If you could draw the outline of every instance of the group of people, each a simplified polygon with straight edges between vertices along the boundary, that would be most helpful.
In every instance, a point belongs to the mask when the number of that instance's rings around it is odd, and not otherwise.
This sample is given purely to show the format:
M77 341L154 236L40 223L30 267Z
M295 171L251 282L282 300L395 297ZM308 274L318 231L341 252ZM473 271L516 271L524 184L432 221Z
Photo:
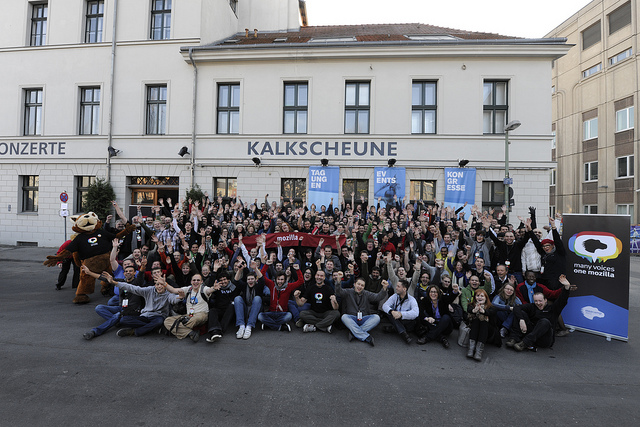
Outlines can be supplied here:
M481 361L487 344L509 347L520 351L552 346L556 337L568 334L560 314L573 287L565 276L565 250L558 230L562 217L549 218L548 226L537 228L535 209L515 227L507 223L506 209L482 211L474 205L467 219L462 208L455 210L421 200L411 204L395 198L391 204L372 206L344 198L339 207L308 205L287 200L245 203L240 200L209 199L206 193L202 200L188 200L175 204L161 199L150 217L127 218L114 202L117 214L116 231L129 222L137 229L123 241L114 238L110 259L113 272L94 272L83 266L83 272L110 285L114 295L106 304L96 306L96 312L106 320L83 335L90 340L117 326L117 336L139 336L155 331L197 342L202 334L210 344L220 339L230 330L235 330L237 339L249 339L257 328L291 332L294 326L305 332L345 330L348 339L375 345L371 331L381 323L384 332L398 335L406 344L436 342L449 349L449 336L458 328L458 344L468 348L467 357ZM292 233L296 238L278 239L279 233ZM104 227L110 231L112 218L107 218Z

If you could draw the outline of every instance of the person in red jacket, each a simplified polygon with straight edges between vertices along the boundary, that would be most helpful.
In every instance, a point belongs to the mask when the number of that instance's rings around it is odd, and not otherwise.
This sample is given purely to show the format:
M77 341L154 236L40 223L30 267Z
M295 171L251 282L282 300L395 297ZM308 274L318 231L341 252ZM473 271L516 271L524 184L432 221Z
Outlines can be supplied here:
M269 260L263 267L261 271L264 277L265 283L270 292L270 306L268 312L259 313L258 319L262 324L262 330L265 326L273 330L286 330L290 332L291 328L289 324L293 317L288 310L289 295L304 283L304 279L298 264L292 264L293 268L297 275L298 279L294 282L286 283L286 277L284 271L277 274L275 278L275 282L266 277L265 272L273 261Z

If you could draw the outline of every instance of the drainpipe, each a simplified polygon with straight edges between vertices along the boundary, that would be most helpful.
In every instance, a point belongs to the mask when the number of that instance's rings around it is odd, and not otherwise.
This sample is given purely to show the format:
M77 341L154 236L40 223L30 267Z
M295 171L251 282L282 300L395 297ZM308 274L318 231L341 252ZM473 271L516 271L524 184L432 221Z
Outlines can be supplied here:
M197 66L192 56L193 51L193 47L189 47L189 58L194 70L193 79L193 94L192 117L192 135L191 146L190 169L190 188L193 188L194 184L195 164L195 157L196 135L196 117L197 95L197 79L198 73Z
M112 148L112 135L113 131L112 129L114 102L114 78L115 70L116 48L116 35L117 13L117 8L118 0L114 0L113 24L112 37L111 59L110 80L110 89L109 87L110 95L110 103L108 121L108 148ZM107 182L110 182L111 170L111 160L108 149L107 155Z

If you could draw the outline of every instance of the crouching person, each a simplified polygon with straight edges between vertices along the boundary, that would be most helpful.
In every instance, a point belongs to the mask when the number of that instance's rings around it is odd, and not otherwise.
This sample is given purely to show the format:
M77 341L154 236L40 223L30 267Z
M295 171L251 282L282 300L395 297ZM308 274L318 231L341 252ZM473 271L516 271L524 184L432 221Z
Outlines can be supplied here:
M507 347L512 347L519 352L528 349L535 351L537 347L545 348L553 346L554 340L554 332L558 317L567 303L570 291L578 288L574 285L571 285L565 275L560 275L559 281L563 286L562 291L558 299L551 304L542 292L536 292L533 296L533 303L516 306L513 311L516 320L511 327L510 336L506 344Z
M359 277L356 281L353 288L343 289L340 281L336 281L336 295L342 298L345 315L344 313L341 318L343 323L349 330L349 342L355 338L374 346L374 339L368 332L375 328L380 322L380 318L378 314L371 314L372 303L376 303L384 299L387 295L388 281L382 280L382 289L377 293L370 292L365 290L365 278Z
M295 282L285 283L285 275L283 271L277 274L275 283L267 277L264 278L265 284L270 292L270 302L269 311L258 314L258 319L262 324L264 331L264 327L274 330L285 330L290 332L291 328L288 322L292 321L293 315L288 311L288 302L290 295L294 290L298 296L300 292L297 288L301 286L304 282L303 276L299 269L298 264L293 264L293 268L296 273L298 278ZM269 264L264 264L261 275L267 270Z
M190 286L179 288L174 288L167 284L167 291L179 295L185 301L186 307L186 315L171 316L166 318L164 322L165 328L179 339L183 339L188 336L193 342L197 342L200 336L199 327L208 322L209 305L208 307L209 298L214 289L213 287L203 286L203 278L201 274L197 273L192 276Z
M404 279L400 279L396 285L394 294L387 300L383 306L383 311L387 314L392 326L407 344L411 344L412 340L409 333L415 329L416 323L416 319L419 314L419 309L417 301L413 296L408 294L408 282Z
M125 327L117 331L117 335L121 337L132 336L140 336L148 333L161 326L168 315L169 315L170 305L180 301L179 297L166 291L166 278L162 275L156 275L154 278L154 287L139 287L123 282L116 283L110 275L103 273L110 284L119 286L120 290L124 290L143 297L145 301L145 306L139 315L128 315L122 316L119 325Z
M318 329L332 334L332 326L340 314L338 310L339 306L333 290L330 285L325 282L326 277L324 271L318 270L315 275L315 286L310 287L302 297L298 292L294 293L298 306L302 306L308 302L312 305L309 310L300 311L300 317L305 324L303 327L303 332L313 332Z
M239 288L239 295L235 297L234 302L237 329L236 339L249 339L253 328L255 328L258 316L262 308L263 300L262 300L265 283L262 274L258 268L256 262L252 260L251 265L252 272L247 273L246 282L241 280L245 267L244 262L238 270L233 282Z

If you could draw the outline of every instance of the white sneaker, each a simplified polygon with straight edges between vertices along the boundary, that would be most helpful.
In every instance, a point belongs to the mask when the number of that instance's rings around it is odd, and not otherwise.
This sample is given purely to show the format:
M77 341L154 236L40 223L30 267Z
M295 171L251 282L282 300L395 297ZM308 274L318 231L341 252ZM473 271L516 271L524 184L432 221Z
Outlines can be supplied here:
M245 329L246 330L244 325L240 325L236 334L236 338L238 339L242 339L245 333Z
M245 340L249 339L251 335L252 331L252 327L248 326L247 326L244 331L244 333L242 337Z
M309 324L305 324L303 328L303 332L315 332L316 330L316 329L315 325Z

